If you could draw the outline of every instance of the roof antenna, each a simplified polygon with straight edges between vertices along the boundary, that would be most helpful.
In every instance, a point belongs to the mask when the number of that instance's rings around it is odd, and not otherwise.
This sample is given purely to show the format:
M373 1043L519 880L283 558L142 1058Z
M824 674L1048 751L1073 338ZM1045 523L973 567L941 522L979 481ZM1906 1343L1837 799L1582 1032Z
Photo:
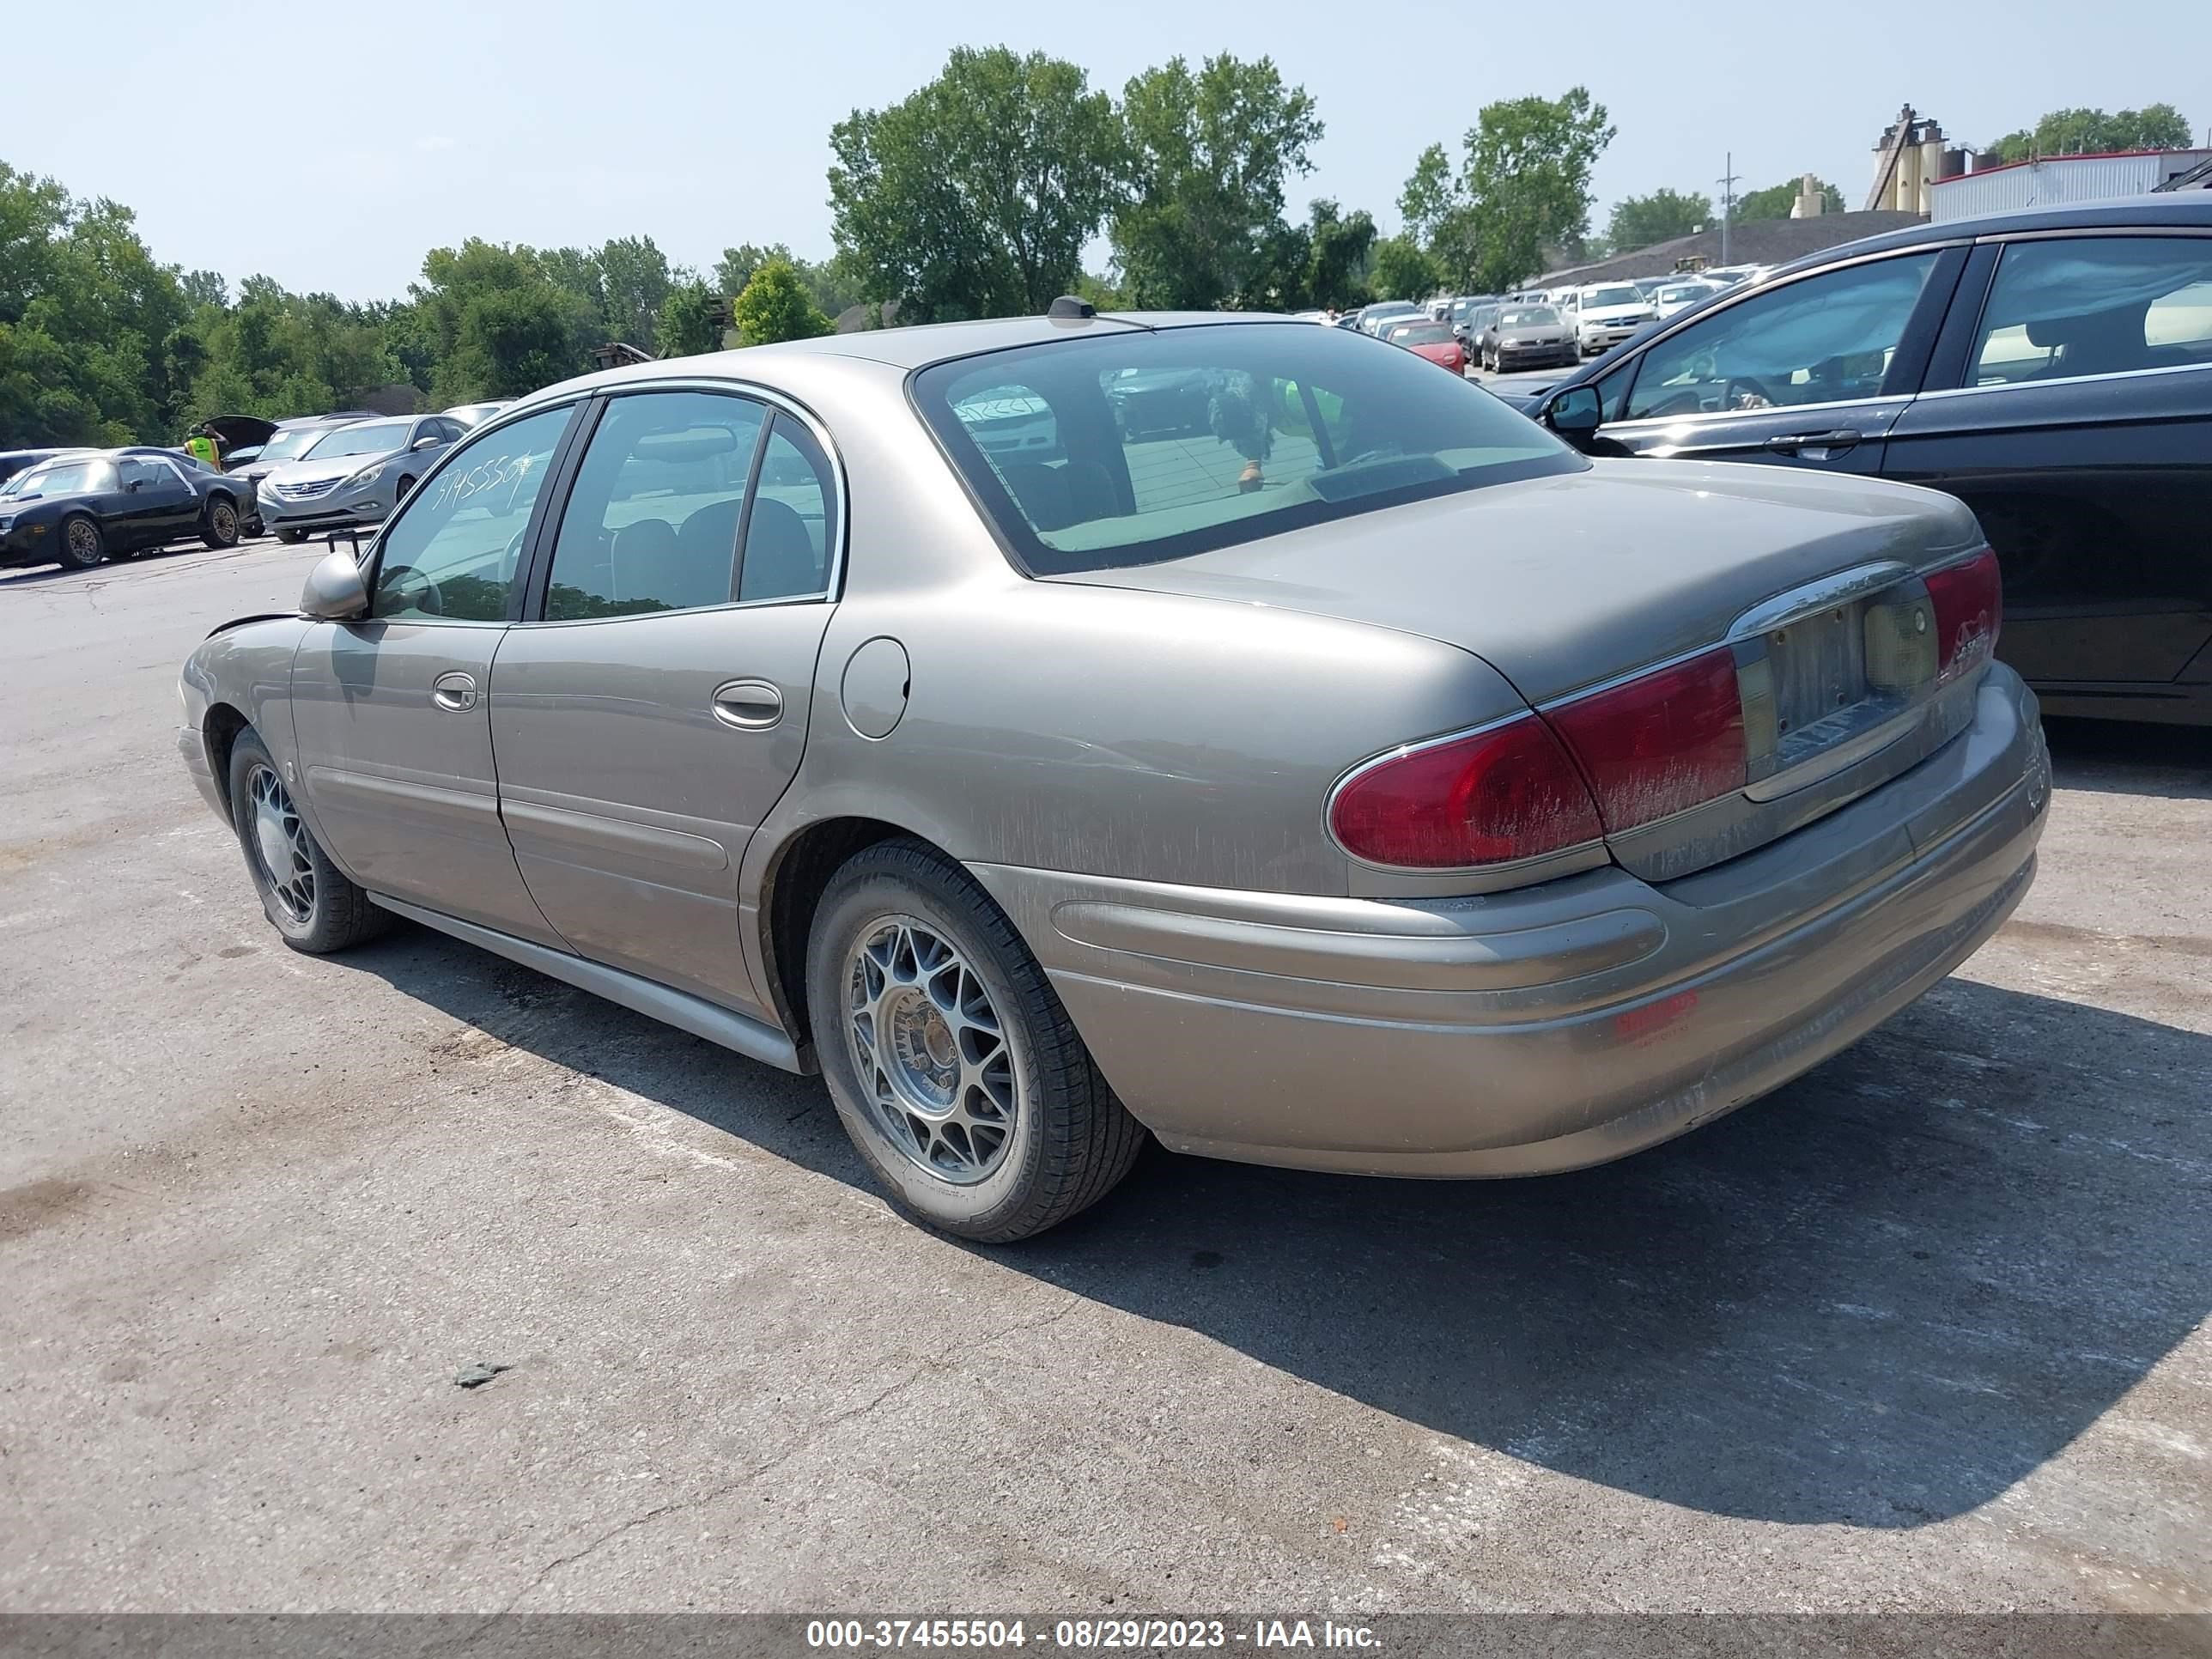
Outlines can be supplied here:
M1063 295L1052 301L1048 309L1047 317L1055 320L1085 321L1095 317L1097 310L1092 303L1074 295Z

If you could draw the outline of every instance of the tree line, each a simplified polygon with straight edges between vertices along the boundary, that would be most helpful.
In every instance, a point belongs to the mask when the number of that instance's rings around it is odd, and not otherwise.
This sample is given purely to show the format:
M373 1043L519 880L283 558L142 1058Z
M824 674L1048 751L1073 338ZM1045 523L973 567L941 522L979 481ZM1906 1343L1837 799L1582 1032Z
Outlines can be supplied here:
M1454 147L1435 143L1420 152L1397 202L1402 230L1385 238L1368 210L1316 198L1296 218L1286 204L1326 131L1310 94L1285 82L1269 58L1175 58L1129 79L1117 99L1067 60L993 47L956 49L936 79L884 109L854 111L830 132L834 257L811 263L781 244L732 246L709 270L675 265L647 235L547 250L476 240L429 252L404 298L362 303L291 291L264 275L241 281L161 264L139 237L130 208L0 164L0 447L171 441L214 413L292 416L356 404L383 391L439 406L516 396L591 368L595 349L618 341L664 356L817 335L830 330L1037 313L1064 292L1109 306L1166 309L1334 309L1443 291L1504 291L1545 270L1649 246L1717 222L1709 196L1665 189L1617 203L1602 233L1591 230L1592 173L1617 131L1585 88L1487 104ZM2060 110L1991 147L1991 155L2186 145L2188 124L2170 105L2138 111ZM1786 216L1798 191L1795 179L1736 200L1735 221ZM1085 270L1084 252L1103 237L1111 256L1103 273ZM1821 184L1830 211L1844 205L1834 185Z

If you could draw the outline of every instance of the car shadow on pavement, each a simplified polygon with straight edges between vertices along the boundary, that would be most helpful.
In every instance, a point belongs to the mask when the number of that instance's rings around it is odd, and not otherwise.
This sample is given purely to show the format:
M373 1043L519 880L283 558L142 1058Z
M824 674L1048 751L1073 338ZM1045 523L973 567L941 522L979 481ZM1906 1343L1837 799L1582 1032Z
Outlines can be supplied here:
M2045 728L2053 759L2054 781L2058 787L2194 800L2212 799L2212 728L2070 720L2046 720Z
M1570 1176L1509 1182L1428 1184L1285 1172L1150 1152L1127 1182L1096 1209L1044 1238L984 1255L1103 1304L1200 1333L1274 1368L1406 1420L1571 1475L1702 1511L1789 1522L1911 1527L1959 1515L1997 1498L2091 1425L2212 1310L2212 1231L2203 1224L2212 1174L2212 1038L2114 1012L1953 978L1844 1054L1730 1118L1622 1163ZM438 936L411 928L349 960L495 1035L853 1186L867 1184L818 1080L785 1077Z

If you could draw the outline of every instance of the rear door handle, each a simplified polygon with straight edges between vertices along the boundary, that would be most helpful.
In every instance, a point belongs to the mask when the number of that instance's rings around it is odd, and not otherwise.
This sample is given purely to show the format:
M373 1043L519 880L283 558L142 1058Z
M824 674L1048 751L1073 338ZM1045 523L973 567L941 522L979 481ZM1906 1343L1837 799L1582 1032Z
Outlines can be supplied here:
M439 675L433 682L432 700L435 706L450 712L464 712L474 708L477 699L477 690L473 677L465 672L455 671Z
M783 711L783 695L775 684L763 680L747 679L728 682L714 690L712 704L714 716L722 723L739 729L759 730L772 727L779 722Z
M1803 449L1817 449L1842 453L1856 447L1862 440L1862 434L1855 429L1838 429L1823 432L1777 435L1765 440L1762 447L1768 451L1779 453L1794 454Z

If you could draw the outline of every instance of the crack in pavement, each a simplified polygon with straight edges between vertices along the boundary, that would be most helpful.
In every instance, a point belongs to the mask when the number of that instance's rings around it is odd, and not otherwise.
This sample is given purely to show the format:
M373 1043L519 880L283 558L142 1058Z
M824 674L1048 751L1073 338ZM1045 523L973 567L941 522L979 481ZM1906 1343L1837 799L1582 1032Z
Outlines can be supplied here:
M918 1363L908 1373L866 1401L830 1414L806 1430L795 1442L745 1474L702 1493L669 1501L609 1527L581 1546L546 1563L498 1610L452 1644L455 1649L469 1645L501 1620L514 1613L520 1605L559 1571L586 1558L612 1540L638 1528L669 1516L700 1509L736 1494L805 1451L832 1431L868 1415L927 1376L944 1370L955 1352L973 1352L980 1344L963 1338ZM1059 1322L1089 1300L1070 1291L1061 1306L1043 1315L1016 1321L981 1339L985 1345L1023 1331L1043 1328Z

